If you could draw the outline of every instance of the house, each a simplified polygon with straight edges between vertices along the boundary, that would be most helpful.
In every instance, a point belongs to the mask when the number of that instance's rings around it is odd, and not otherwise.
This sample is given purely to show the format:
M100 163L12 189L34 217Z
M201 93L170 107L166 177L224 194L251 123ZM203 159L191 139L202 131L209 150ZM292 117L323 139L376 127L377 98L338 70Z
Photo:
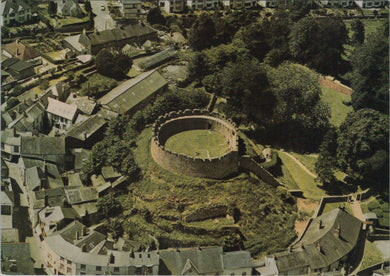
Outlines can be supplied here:
M388 1L384 0L355 0L356 5L357 5L361 8L380 8L385 6Z
M360 241L364 240L362 233L362 222L358 219L346 212L344 209L337 208L309 221L306 230L299 240L290 247L288 251L277 253L272 256L266 256L264 266L256 269L262 275L291 275L315 273L334 271L340 271L342 267L353 259L358 249L358 245Z
M27 168L25 171L25 185L27 188L28 192L41 190L44 189L48 189L49 187L47 182L47 178L42 169L43 168L41 168L37 166L33 166L35 167Z
M256 7L258 5L257 2L258 1L248 0L225 0L221 2L225 5L224 6L230 7L232 9L240 9Z
M57 129L59 133L63 133L71 127L75 121L78 113L78 107L74 104L70 105L59 101L49 97L48 100L48 105L46 110L49 118L49 122L56 131Z
M10 196L4 191L0 191L1 207L1 225L0 227L5 229L9 229L13 228L13 215L14 203Z
M33 101L29 99L24 101L23 101L6 111L3 111L2 109L1 115L6 124L7 125L8 125L18 117L24 113L33 103Z
M93 115L84 121L76 124L69 129L66 134L66 144L68 148L85 148L89 149L97 142L104 138L104 130L107 123L108 122L103 114L99 111L97 114Z
M160 8L164 10L168 13L179 13L184 11L184 8L186 4L186 1L184 0L160 0L159 3Z
M47 123L47 119L46 112L44 106L40 102L36 102L25 110L22 114L18 115L18 117L10 123L8 124L8 128L13 128L18 131L31 131L29 132L38 131L36 132L43 131L46 127Z
M69 95L69 88L62 82L57 82L57 83L51 86L46 90L44 94L46 94L56 100L64 102L68 97Z
M49 235L42 242L42 254L47 266L53 274L67 274L78 275L82 274L93 275L101 274L122 275L126 274L129 275L139 274L158 275L159 255L155 252L128 252L113 250L113 243L106 240L104 235L96 231L87 229L84 225L77 221L74 221L64 228Z
M56 164L60 171L62 172L69 168L73 166L73 159L71 155L66 153L65 144L65 138L63 137L32 136L22 136L21 139L21 145L20 154L22 157L31 158L36 160L40 160Z
M353 6L355 1L353 0L320 0L321 4L333 7L351 7Z
M15 160L20 156L21 136L16 131L16 129L9 129L7 128L2 131L1 136L1 146L2 158L6 159L7 160Z
M173 59L177 56L177 52L174 47L170 47L162 51L144 59L138 63L138 67L143 70L149 70L161 65Z
M0 7L1 19L1 25L4 26L12 26L16 24L22 24L27 22L31 20L32 14L31 7L25 2L21 0L3 0L1 3Z
M134 78L126 81L103 96L98 101L105 109L122 114L133 114L140 108L148 103L156 96L166 90L168 82L163 78L159 72L155 71L150 71L141 74Z
M54 232L62 229L70 223L76 220L81 219L73 208L65 208L60 206L56 206L52 207L47 206L38 213L39 220L38 232L41 236L41 240L42 239Z
M88 54L96 55L102 48L110 48L119 50L127 44L133 43L142 44L148 40L157 40L157 31L143 23L133 24L119 28L101 31L96 31L90 34L83 33L78 35L66 37L63 42L65 47L67 47L76 52L83 54L90 53Z
M194 10L210 10L218 8L219 2L218 0L187 0L187 6L188 6Z
M258 3L260 6L270 8L276 8L278 6L279 2L279 0L259 0Z
M124 19L133 21L137 21L139 18L141 14L142 6L142 1L140 0L121 0L122 6L122 12Z
M245 251L239 251L227 253L224 253L222 247L208 247L200 248L196 249L173 249L161 250L160 253L161 263L159 273L161 275L252 275L252 267L253 267L250 253Z
M30 245L27 243L1 243L1 264L2 268L1 272L5 275L31 275L35 274L34 268L31 256Z
M20 80L25 79L35 75L34 66L33 64L25 62L17 58L9 58L2 61L1 65L3 70L11 75L13 79Z
M10 58L14 57L26 62L33 61L37 59L41 59L40 54L32 48L24 44L18 40L14 42L3 45L3 54L6 56Z
M80 6L76 0L58 0L54 1L57 3L57 12L59 15L66 16L76 17L81 18L85 16Z
M95 100L91 100L89 97L85 96L80 96L75 93L71 93L67 99L66 98L66 103L72 105L72 104L76 105L79 111L84 114L89 116L96 112L97 108L97 104Z

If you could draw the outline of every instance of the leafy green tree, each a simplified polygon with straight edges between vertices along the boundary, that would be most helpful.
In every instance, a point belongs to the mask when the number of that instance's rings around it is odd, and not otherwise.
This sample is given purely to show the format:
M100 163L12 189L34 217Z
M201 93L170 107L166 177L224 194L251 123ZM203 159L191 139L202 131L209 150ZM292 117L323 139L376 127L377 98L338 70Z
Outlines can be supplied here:
M113 79L99 75L94 75L81 85L80 93L85 96L88 96L98 98L102 96L116 86L117 86L117 82Z
M110 218L107 224L107 227L108 231L112 234L112 238L116 240L123 234L123 228L120 219L116 218Z
M270 49L270 47L267 42L266 39L266 34L265 30L264 30L261 22L256 22L252 24L248 26L247 26L243 29L241 38L244 43L245 43L246 47L250 50L251 54L255 57L261 62Z
M39 87L41 90L45 90L49 88L50 84L49 85L49 81L46 77L45 79L40 79L39 82Z
M345 71L345 66L341 56L344 52L344 45L348 39L348 33L344 23L341 19L327 17L325 18L319 18L305 17L297 22L292 28L290 35L290 48L292 56L299 63L308 65L309 67L318 71L324 74L329 74L334 76Z
M274 137L285 144L298 149L314 150L318 147L329 125L330 110L328 106L321 101L321 89L319 85L317 75L309 69L301 65L289 63L285 63L276 68L268 70L268 77L273 95L276 99L276 103L274 107L272 119L268 124L270 133L274 132Z
M362 21L358 19L354 19L356 20L352 21L351 28L353 33L352 36L352 42L355 43L360 44L364 43L365 35L365 27Z
M352 57L352 69L351 85L354 91L351 98L352 105L355 111L364 108L372 108L388 114L389 104L389 54L388 27L386 28L380 28L374 33L368 36L364 44L356 48Z
M57 13L57 3L53 1L49 1L48 8L48 12L51 17L54 17Z
M116 193L111 192L106 195L102 197L100 197L97 201L97 206L100 213L104 218L109 218L116 214L120 212L122 207L115 194Z
M190 31L189 43L194 50L202 50L209 47L213 45L216 33L215 24L211 17L207 13L203 13L194 23Z
M161 11L159 7L155 7L157 8L152 8L149 12L147 16L147 21L152 25L157 24L164 25L166 24L166 20L164 16L161 13Z
M119 54L115 55L108 50L109 49L104 48L97 54L95 62L97 70L101 74L105 76L109 76L115 78L120 78L127 74L130 69L132 65L132 60L128 56L123 54Z
M358 184L367 184L377 188L387 187L389 179L388 168L388 161L389 149L388 141L389 133L388 116L372 109L362 109L348 115L346 119L340 126L339 135L337 141L337 160L338 166L343 172L347 174L351 182Z
M113 72L112 74L115 76L123 76L127 74L132 66L133 63L131 58L128 56L121 53L115 57L115 65L113 69L112 68Z
M1 38L8 38L10 33L10 32L9 28L5 26L1 26Z
M206 62L206 57L204 53L202 52L195 52L189 63L189 75L190 79L195 80L199 82L207 75L209 71Z

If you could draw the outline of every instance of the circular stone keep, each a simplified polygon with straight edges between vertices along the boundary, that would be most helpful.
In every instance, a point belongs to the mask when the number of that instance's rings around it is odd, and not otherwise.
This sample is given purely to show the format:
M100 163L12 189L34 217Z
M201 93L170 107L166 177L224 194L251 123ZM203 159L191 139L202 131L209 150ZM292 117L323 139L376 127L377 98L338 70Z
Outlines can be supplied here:
M175 173L196 177L219 179L225 178L237 172L238 168L238 132L234 123L215 112L210 113L206 110L186 110L183 112L172 112L158 118L153 127L153 135L151 143L151 153L153 158L159 165L168 170Z

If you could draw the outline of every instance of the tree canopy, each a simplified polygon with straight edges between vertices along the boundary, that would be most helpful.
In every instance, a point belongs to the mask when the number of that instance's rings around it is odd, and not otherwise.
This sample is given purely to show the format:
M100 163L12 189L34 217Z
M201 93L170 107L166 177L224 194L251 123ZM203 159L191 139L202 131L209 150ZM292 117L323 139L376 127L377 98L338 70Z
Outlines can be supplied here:
M388 157L389 153L388 142L389 133L388 116L371 109L362 109L350 114L340 126L337 141L337 163L339 168L348 175L350 179L358 184L365 184L369 183L375 186L388 185Z
M100 50L96 57L95 63L98 72L103 75L115 78L121 78L125 76L131 68L132 64L132 60L128 56L121 53L115 54L105 48Z
M156 24L165 25L166 23L166 19L161 13L161 11L159 7L155 7L157 8L152 8L149 12L147 16L147 21L152 25Z
M331 18L327 17L323 18L319 18L305 17L298 21L292 28L290 35L290 48L293 58L300 63L305 64L321 73L335 75L344 72L345 68L345 65L342 59L342 55L344 52L344 45L348 40L348 33L345 25L341 19Z
M371 34L361 46L356 48L352 56L352 76L351 85L354 91L351 98L354 110L358 110L364 108L372 108L388 114L389 104L389 53L388 28L383 27L378 29L375 33Z
M215 24L212 18L207 14L203 13L194 23L190 31L189 43L194 50L201 50L209 47L213 45L214 41L214 36L216 35L216 31Z

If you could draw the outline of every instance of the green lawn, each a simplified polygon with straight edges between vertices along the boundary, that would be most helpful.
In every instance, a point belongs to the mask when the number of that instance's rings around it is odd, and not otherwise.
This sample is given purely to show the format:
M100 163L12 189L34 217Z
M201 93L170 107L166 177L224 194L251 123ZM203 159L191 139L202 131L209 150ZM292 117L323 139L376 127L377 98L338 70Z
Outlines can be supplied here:
M350 96L344 94L329 88L322 86L321 85L322 90L322 94L321 97L323 101L329 105L331 110L331 114L330 123L336 126L339 126L344 120L349 112L353 110L351 106L347 106L342 103L342 101L346 101L346 102L350 101Z
M364 253L363 260L361 264L360 269L364 269L372 265L379 263L383 261L383 258L381 252L379 251L374 243L367 240L366 240Z
M325 209L324 207L323 213L325 213L337 208L340 206L345 206L345 209L348 213L353 215L353 212L349 203L339 203L335 202L337 203L329 203L325 204Z
M315 163L317 162L318 156L314 154L307 154L289 153L292 155L297 159L307 168L313 173L315 174Z
M283 163L286 167L290 173L292 177L299 187L303 192L305 197L313 199L319 199L326 194L322 189L318 188L314 180L314 178L305 171L290 157L283 152L282 151L278 151L279 156Z
M171 137L167 140L165 144L165 148L171 151L179 153L183 153L195 157L199 157L204 159L209 158L220 156L228 152L229 148L228 144L226 143L223 135L217 132L208 130L192 130L179 133Z

